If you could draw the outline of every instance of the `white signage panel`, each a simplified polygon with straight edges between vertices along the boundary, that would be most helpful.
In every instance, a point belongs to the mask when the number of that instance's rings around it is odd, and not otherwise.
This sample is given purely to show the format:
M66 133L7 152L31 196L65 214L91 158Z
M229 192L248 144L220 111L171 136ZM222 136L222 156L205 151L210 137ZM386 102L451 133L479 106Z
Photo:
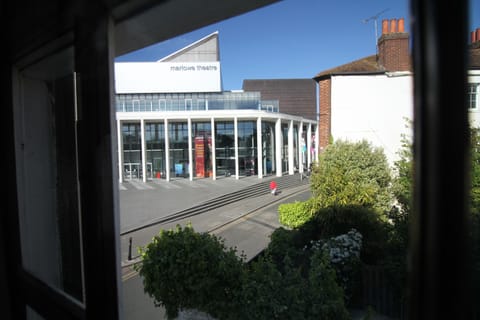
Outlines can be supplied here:
M183 62L179 63L163 62L123 62L121 63L115 63L115 85L116 93L153 93L208 92L222 92L221 83L220 62Z

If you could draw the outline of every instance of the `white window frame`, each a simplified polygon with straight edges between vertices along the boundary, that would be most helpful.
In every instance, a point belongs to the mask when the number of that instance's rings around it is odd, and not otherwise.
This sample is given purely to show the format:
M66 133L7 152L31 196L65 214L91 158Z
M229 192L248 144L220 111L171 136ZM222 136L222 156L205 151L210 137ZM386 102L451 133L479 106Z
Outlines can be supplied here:
M479 109L480 99L480 83L476 82L472 82L468 83L468 89L467 96L468 110L477 110ZM472 96L476 96L473 99ZM471 89L474 88L473 90Z

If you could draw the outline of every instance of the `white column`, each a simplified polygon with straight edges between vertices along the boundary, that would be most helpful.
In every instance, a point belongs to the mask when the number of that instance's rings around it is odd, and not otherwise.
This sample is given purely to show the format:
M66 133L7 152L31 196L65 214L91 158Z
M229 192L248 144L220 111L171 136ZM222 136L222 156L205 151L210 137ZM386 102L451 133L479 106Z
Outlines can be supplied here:
M304 146L306 146L306 142L304 138L303 137L303 122L300 122L299 124L298 135L298 150L299 168L299 172L302 173L304 172L304 159L306 155L304 154L307 152L304 152Z
M275 143L276 171L276 176L281 177L283 169L282 168L282 160L283 162L282 155L282 151L283 143L281 125L281 119L277 119L275 126Z
M236 179L239 179L239 161L238 142L238 121L237 117L234 117L234 139L235 157L235 175Z
M294 164L293 137L293 120L291 120L289 121L288 132L288 171L290 175L293 175L294 173Z
M310 168L312 161L312 152L311 154L312 146L312 125L313 124L309 123L307 129L307 168Z
M212 165L212 179L215 180L216 180L216 152L215 133L215 121L213 117L211 119L211 149L212 155L211 153Z
M258 116L257 121L256 129L257 133L257 162L258 178L263 178L263 161L264 161L263 156L263 152L262 131L262 118Z
M315 133L314 148L314 162L316 162L318 161L319 153L319 128L318 123L315 128Z
M170 168L169 149L169 136L168 121L166 118L164 121L165 141L165 156L166 176L166 181L170 181Z
M192 123L191 118L188 118L187 120L188 132L188 166L189 180L192 181L193 179L193 165L192 146Z
M276 136L275 132L275 128L273 128L269 127L270 133L270 141L271 149L270 151L272 155L271 164L272 168L272 172L274 171L276 172L276 160L275 140L275 136ZM267 172L267 170L265 167L265 172Z
M147 177L146 158L146 150L145 131L145 120L143 119L142 118L140 123L141 125L141 155L142 161L141 159L142 173L142 181L145 182L147 181Z
M117 141L118 149L117 147L118 153L118 161L119 179L119 183L123 182L123 155L123 145L122 124L120 120L117 120Z

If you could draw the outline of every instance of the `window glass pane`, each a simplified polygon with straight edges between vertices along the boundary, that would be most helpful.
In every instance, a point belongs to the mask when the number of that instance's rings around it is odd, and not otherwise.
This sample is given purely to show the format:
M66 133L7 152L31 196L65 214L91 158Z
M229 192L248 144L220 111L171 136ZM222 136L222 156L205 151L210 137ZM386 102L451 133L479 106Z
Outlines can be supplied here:
M73 65L73 49L69 48L47 58L20 72L19 77L21 84L21 107L15 108L15 116L17 125L16 140L17 149L16 154L18 161L17 169L19 218L23 267L33 275L49 285L61 290L78 300L83 300L83 291L80 226L78 199L76 134L75 127L75 99ZM44 78L48 74L48 79Z
M188 127L187 123L168 123L169 131L169 149L170 173L172 177L186 177L188 170L189 161L188 150Z
M31 307L27 305L26 308L26 316L27 320L41 320L46 319L40 315Z
M476 83L471 83L468 85L467 98L468 109L473 109L478 108L479 94L480 94L479 91L480 84Z
M166 172L165 167L166 163L165 158L165 138L164 123L149 123L145 125L146 143L146 155L147 165L151 166L152 173L154 178L165 178L165 174Z

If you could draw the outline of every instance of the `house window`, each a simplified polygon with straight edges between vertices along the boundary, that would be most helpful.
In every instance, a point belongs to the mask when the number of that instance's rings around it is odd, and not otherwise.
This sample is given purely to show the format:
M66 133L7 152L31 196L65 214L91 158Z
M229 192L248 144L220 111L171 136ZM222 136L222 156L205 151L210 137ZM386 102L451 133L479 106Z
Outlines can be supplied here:
M480 83L469 83L467 88L467 98L468 108L471 109L477 109L479 106L479 99Z

